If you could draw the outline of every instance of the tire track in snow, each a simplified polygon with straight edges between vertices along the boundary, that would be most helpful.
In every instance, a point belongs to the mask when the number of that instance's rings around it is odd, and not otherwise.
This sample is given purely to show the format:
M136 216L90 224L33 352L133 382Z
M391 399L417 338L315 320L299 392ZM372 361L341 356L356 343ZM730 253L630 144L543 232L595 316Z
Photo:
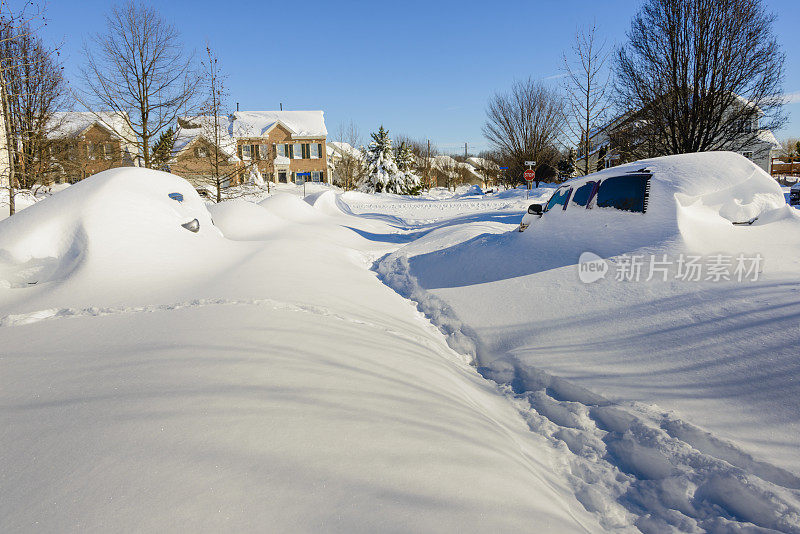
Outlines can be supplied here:
M543 436L563 455L562 471L584 508L598 515L602 525L611 530L651 532L734 532L775 531L800 534L800 478L781 468L756 460L746 452L656 407L641 404L617 405L598 395L538 369L522 366L511 358L487 358L475 333L462 322L445 302L422 288L410 272L408 258L401 253L393 253L376 262L372 268L387 286L416 303L417 307L445 336L450 347L472 359L480 374L498 384L523 417L531 431ZM493 361L491 368L479 367L482 361Z

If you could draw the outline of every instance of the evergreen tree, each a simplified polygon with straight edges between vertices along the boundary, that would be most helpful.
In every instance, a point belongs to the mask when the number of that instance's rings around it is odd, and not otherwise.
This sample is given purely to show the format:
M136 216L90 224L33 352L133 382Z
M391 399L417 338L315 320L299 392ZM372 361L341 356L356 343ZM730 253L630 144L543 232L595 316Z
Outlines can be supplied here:
M378 192L401 193L404 176L400 171L394 158L392 143L387 130L381 125L379 132L370 134L373 140L369 145L366 155L367 171L365 181L361 189L368 192Z
M399 148L396 160L399 170L405 173L412 170L415 162L414 155L411 149L411 147L404 142L401 142L400 148Z
M171 158L176 135L172 127L169 127L167 130L162 132L153 146L152 151L152 168L160 170L168 170L168 164Z
M415 174L414 169L416 159L410 146L403 142L401 145L397 155L397 165L403 176L402 180L401 193L408 195L416 195L420 194L422 188L419 176Z

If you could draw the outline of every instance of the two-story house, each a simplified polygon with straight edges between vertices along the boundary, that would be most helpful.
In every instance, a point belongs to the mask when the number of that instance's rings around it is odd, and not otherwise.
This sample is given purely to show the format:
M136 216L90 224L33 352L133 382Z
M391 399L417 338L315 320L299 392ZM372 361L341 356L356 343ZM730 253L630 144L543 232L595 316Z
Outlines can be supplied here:
M136 138L125 117L116 112L56 112L50 119L47 136L50 141L48 148L48 155L56 172L56 181L75 182L94 174L111 168L135 165L138 158L138 148L127 140Z
M217 173L211 166L218 163L214 155L215 138L219 140L217 148L224 158L224 174L232 185L246 179L253 169L257 168L264 179L277 183L329 182L329 172L327 168L326 145L327 130L325 124L323 111L238 111L226 116L218 118L219 136L214 135L213 116L185 117L179 119L176 141L173 150L173 160L170 165L170 171L193 181L206 181L212 173Z

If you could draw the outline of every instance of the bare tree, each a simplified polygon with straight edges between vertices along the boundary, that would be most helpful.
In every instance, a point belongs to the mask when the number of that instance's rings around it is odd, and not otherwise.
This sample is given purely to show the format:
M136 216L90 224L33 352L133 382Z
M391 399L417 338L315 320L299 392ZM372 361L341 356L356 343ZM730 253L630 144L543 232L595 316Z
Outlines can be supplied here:
M459 175L457 162L451 157L444 155L431 157L432 163L432 173L435 178L435 184L443 183L447 189L455 188L459 179Z
M223 171L224 163L227 163L229 156L222 146L227 136L222 131L222 115L227 95L224 84L226 76L222 73L219 65L218 58L208 44L206 50L206 55L202 61L203 81L203 90L206 96L206 100L202 106L202 113L207 116L203 122L203 136L210 144L207 154L210 163L211 173L209 180L216 193L216 201L221 203L223 186L232 178L232 170Z
M47 152L48 134L52 126L52 114L59 105L63 104L66 88L56 57L57 51L46 47L36 33L37 28L32 25L34 21L41 21L43 11L37 2L29 1L21 2L16 12L12 10L8 2L0 0L0 112L4 139L0 156L4 160L0 164L2 175L0 179L9 193L9 215L15 214L15 200L17 187L30 187L42 178L50 162Z
M505 175L521 181L526 161L536 161L538 165L557 163L559 151L556 147L563 131L566 118L564 111L564 100L557 92L529 78L527 80L514 83L510 92L497 94L491 98L487 111L487 120L483 128L484 134L494 149L500 153L503 161L509 168Z
M781 112L781 83L784 58L772 30L774 16L767 13L760 0L646 0L633 20L626 45L619 50L616 63L617 91L616 99L627 112L621 128L628 131L626 138L637 156L662 155L717 150L740 150L757 142L760 128L777 128L786 120Z
M796 138L785 138L781 143L780 156L784 158L791 158L800 157L800 141Z
M55 119L55 112L69 104L67 84L62 75L63 69L57 62L58 56L57 50L49 49L38 36L34 35L29 26L22 26L15 34L5 25L0 25L0 57L15 57L19 60L5 72L8 112L6 116L16 146L15 177L19 187L29 189L35 185L47 182L54 171L58 147L50 135L60 126Z
M152 167L151 142L161 130L173 124L180 113L185 113L197 90L199 78L192 68L193 55L185 55L178 30L165 22L153 8L129 0L121 5L114 5L106 18L106 34L96 34L92 39L94 47L84 46L86 63L81 72L85 87L77 99L90 110L110 110L122 116L130 130L119 131L112 123L105 125L128 143L138 148L145 167Z
M589 174L589 159L592 129L596 128L605 120L609 106L608 91L610 79L607 69L608 58L610 54L604 42L596 40L597 26L593 24L590 29L580 29L576 30L571 56L563 55L563 60L566 76L563 84L568 104L568 119L565 124L569 135L581 149L583 165L580 169L584 175Z
M346 190L354 189L359 186L366 174L366 170L363 151L361 147L361 137L357 126L351 120L348 124L340 123L335 140L340 143L332 157L334 169L340 187Z

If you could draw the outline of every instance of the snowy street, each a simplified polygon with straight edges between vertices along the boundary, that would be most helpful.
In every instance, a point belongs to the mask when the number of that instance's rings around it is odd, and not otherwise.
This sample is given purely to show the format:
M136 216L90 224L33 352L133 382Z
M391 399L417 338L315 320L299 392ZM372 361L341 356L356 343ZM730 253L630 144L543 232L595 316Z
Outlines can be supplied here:
M796 238L769 238L769 226L750 227L767 260L763 279L748 284L579 282L572 256L559 257L542 239L566 249L558 229L515 231L529 202L548 200L554 188L483 195L465 190L418 198L316 190L291 190L206 205L180 177L144 170L116 170L82 181L0 223L0 530L84 531L432 531L641 532L756 531L800 532L800 393L797 322L800 311ZM197 235L181 228L179 223L195 216L201 223ZM770 223L790 232L799 222L790 217ZM696 202L685 209L687 218L703 216ZM657 250L678 250L673 240ZM166 195L183 193L180 205Z

